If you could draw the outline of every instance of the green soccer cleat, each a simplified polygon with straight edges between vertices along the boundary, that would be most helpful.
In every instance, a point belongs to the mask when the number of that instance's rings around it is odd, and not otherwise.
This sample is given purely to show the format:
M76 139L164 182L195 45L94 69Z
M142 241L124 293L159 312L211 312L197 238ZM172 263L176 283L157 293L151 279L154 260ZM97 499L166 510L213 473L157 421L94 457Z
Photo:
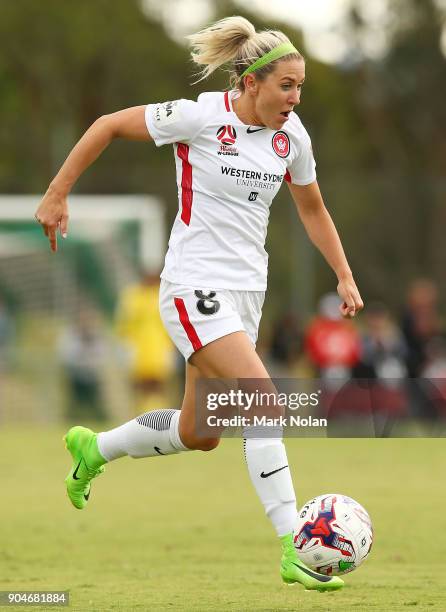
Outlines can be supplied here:
M288 584L300 583L304 586L306 590L329 591L338 590L344 586L344 581L337 576L328 576L317 573L307 567L298 557L294 547L293 538L291 533L281 537L282 546L281 575L283 581Z
M103 465L106 461L99 452L97 444L97 434L87 428L80 426L76 426L71 428L63 438L66 447L72 456L73 460L73 465L65 480L68 496L74 506L78 509L83 509L86 505L90 496L91 480L100 474L104 471Z

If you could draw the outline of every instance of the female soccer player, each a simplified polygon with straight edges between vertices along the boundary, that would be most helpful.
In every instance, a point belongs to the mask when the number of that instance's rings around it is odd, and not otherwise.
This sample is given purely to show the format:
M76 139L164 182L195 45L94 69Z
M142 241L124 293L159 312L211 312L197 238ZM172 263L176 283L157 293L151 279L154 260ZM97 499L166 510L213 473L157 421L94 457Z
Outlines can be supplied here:
M75 508L84 509L89 497L91 479L104 471L103 465L122 456L141 457L160 456L192 450L212 451L219 444L219 434L205 438L198 436L195 425L195 384L198 378L263 379L263 390L274 387L255 349L267 277L267 256L264 245L271 202L285 178L306 231L337 275L342 315L351 316L364 307L333 223L324 205L317 183L310 139L293 107L299 104L305 76L305 60L281 31L258 31L243 17L229 17L189 37L193 48L192 59L202 68L202 79L222 65L231 65L231 91L202 93L196 102L185 99L130 108L99 118L80 139L50 185L36 213L53 251L57 251L57 229L65 239L68 225L67 197L75 181L115 138L155 142L156 146L174 144L179 200L179 210L173 226L161 279L160 308L162 319L173 341L186 359L186 385L181 410L167 409L147 413L108 432L95 433L79 425L70 429L64 439L74 462L66 480L68 495ZM263 437L257 428L244 431L244 451L250 477L282 544L281 578L288 583L301 583L306 589L333 590L344 585L340 577L327 577L311 571L298 560L291 537L296 518L296 500L280 427L274 437Z

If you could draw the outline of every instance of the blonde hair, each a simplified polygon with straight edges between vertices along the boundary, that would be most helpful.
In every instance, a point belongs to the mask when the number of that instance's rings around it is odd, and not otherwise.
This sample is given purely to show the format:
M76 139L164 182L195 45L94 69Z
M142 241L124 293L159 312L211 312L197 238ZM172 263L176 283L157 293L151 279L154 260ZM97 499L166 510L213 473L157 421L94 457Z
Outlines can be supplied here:
M195 64L205 67L198 72L198 82L208 77L218 68L225 65L229 65L230 87L244 90L244 83L241 76L244 71L258 59L282 43L290 42L287 36L281 31L267 30L257 32L251 22L240 16L232 16L220 20L197 33L187 36L192 48L191 56ZM264 80L268 74L274 71L277 62L290 59L304 59L298 51L280 58L255 71L255 76L260 80Z

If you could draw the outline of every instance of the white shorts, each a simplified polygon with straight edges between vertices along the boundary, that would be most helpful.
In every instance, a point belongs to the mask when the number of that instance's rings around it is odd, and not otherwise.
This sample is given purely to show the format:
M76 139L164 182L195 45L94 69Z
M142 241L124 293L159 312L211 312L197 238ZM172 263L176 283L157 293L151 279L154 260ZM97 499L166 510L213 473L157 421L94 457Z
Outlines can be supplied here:
M245 331L253 344L256 344L264 299L266 292L203 288L198 289L189 286L171 283L161 278L159 305L161 317L168 334L186 360L196 351L213 341L230 333L238 331Z

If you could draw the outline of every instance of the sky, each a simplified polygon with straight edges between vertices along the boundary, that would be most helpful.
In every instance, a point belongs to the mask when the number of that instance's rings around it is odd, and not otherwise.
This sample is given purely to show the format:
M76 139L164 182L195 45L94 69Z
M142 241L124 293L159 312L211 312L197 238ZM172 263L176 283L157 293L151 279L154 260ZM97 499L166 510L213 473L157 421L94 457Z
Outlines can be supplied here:
M321 61L328 63L334 63L344 60L349 53L349 49L343 27L351 3L350 0L276 0L269 2L262 0L250 0L251 6L255 6L265 15L272 19L287 20L303 30L306 51ZM360 5L362 17L368 22L369 30L362 41L363 49L370 57L380 57L386 51L386 41L383 35L382 25L387 15L386 7L389 0L361 0Z
M287 21L291 24L301 28L304 34L306 51L321 61L329 63L335 63L344 60L349 51L342 28L343 19L347 13L350 0L250 0L248 8L258 10L263 17L270 18L274 28L274 20L281 22ZM170 33L178 40L183 39L185 34L195 31L212 20L213 16L208 0L143 0L148 12L161 19ZM386 16L386 7L389 0L361 0L362 13L370 26L369 34L365 35L363 43L366 54L377 58L385 52L386 42L382 33L382 24ZM235 0L241 6L247 3L240 0Z

